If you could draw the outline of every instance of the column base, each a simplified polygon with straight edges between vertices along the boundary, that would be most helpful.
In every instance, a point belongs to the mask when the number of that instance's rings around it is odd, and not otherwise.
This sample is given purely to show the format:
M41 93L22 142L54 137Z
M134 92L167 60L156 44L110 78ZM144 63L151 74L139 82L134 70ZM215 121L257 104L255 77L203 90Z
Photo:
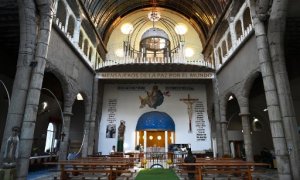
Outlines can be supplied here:
M0 169L0 179L3 180L1 179L6 180L15 180L16 178L16 168L11 168L13 169Z

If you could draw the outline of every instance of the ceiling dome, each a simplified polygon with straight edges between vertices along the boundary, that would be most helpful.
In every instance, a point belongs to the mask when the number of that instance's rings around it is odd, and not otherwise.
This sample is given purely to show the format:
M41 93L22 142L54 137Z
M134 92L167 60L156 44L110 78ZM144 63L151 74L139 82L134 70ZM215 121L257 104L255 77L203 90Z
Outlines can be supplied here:
M156 111L150 111L152 112L147 112L140 116L140 117L138 120L137 126L136 127L136 131L175 131L175 124L173 120L167 113Z
M168 34L164 31L162 29L156 28L151 28L147 30L142 36L141 40L148 39L146 38L155 37L164 38L169 40Z

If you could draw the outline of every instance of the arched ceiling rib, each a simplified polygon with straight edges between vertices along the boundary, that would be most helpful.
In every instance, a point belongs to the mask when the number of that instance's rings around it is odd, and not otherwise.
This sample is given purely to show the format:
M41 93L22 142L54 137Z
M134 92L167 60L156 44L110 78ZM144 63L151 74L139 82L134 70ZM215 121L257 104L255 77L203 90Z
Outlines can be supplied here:
M104 41L111 33L114 22L134 11L149 7L159 7L169 9L177 12L187 18L192 24L198 30L199 36L207 38L209 33L210 29L225 9L226 5L232 0L165 0L155 0L157 1L149 0L81 0L86 9L90 16L100 35Z

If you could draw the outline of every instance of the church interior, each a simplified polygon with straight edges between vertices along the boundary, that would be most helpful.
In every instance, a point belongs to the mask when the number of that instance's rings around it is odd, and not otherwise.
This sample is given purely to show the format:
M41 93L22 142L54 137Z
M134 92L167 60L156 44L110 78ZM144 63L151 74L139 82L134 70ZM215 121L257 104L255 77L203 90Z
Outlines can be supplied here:
M245 167L268 164L275 179L294 180L300 179L300 70L300 8L300 2L296 0L184 0L180 1L168 0L93 0L1 0L0 5L0 56L2 60L0 68L0 179L16 179L20 180L33 179L31 173L39 170L66 165L81 160L81 166L87 166L98 162L91 158L116 158L114 165L106 165L116 169L115 175L128 172L115 166L128 163L126 158L132 158L134 163L145 169L179 169L190 166L184 160L190 149L195 159L196 169L207 171L203 166L203 158L215 159L214 167L226 162L230 171L226 174L232 174L230 163L248 163ZM64 173L56 172L58 179L75 179L75 170L66 169ZM76 169L84 180L86 174L104 173L103 169L97 171ZM113 177L112 173L103 179L139 179L139 173L129 177ZM186 177L200 179L208 174L191 176L189 171L181 170ZM219 169L214 169L213 174L223 174ZM251 172L244 173L251 179ZM68 172L74 176L66 177Z

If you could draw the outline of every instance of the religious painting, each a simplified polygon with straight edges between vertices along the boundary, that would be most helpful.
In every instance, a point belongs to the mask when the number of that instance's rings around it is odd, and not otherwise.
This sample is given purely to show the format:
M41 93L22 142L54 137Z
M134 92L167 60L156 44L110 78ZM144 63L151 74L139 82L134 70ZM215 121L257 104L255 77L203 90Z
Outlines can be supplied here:
M151 91L146 91L146 94L148 94L144 97L139 96L140 102L141 102L140 107L141 108L146 107L144 106L148 105L148 107L153 108L155 109L163 103L164 99L164 95L170 96L168 91L163 93L158 87L157 85L154 85Z
M106 130L106 138L115 138L116 134L116 124L108 124Z

